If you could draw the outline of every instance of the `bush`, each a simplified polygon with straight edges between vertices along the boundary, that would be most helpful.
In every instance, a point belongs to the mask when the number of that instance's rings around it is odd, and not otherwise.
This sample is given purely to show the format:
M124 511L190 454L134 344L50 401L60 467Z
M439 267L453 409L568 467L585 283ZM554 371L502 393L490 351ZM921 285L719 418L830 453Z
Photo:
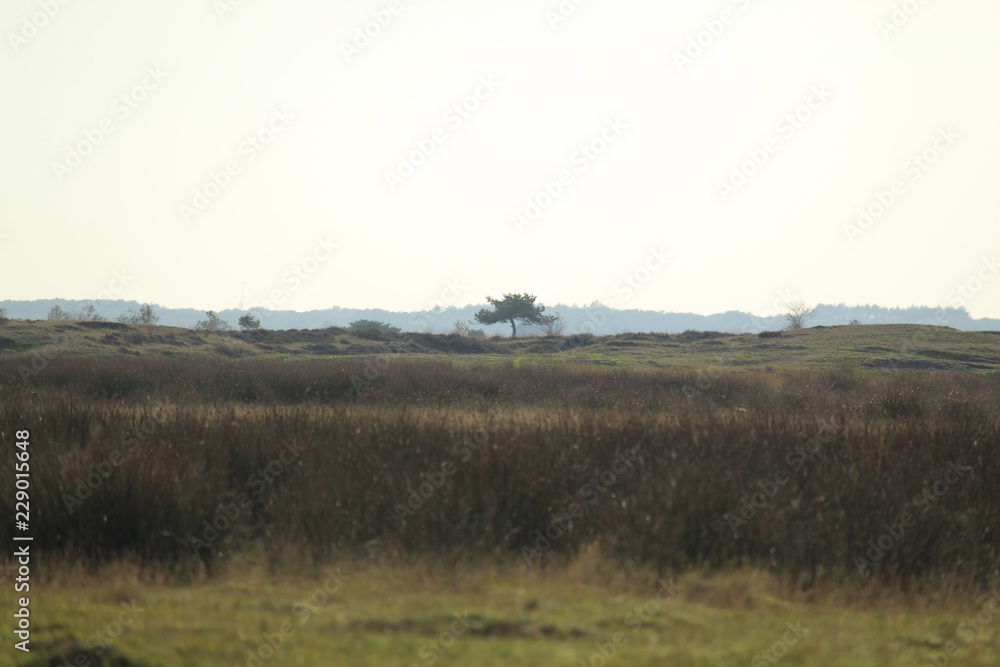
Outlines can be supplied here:
M375 330L375 331L391 333L399 333L401 329L384 322L362 319L349 323L349 329L354 332Z
M206 332L212 332L227 331L231 330L231 326L223 320L213 311L206 311L207 319L196 323L195 330Z
M122 315L117 318L119 323L134 324L143 324L150 325L158 323L160 318L155 312L152 304L147 303L140 305L139 312L135 313L130 307L127 313Z
M46 319L50 321L65 321L72 320L102 322L108 321L104 317L97 313L96 307L92 304L87 304L80 312L72 312L64 310L60 305L53 306L48 314Z

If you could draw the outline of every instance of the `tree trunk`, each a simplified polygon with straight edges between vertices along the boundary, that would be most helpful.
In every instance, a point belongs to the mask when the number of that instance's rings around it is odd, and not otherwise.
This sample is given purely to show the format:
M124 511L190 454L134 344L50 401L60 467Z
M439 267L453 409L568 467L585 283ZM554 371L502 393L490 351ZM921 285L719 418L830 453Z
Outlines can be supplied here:
M514 320L513 317L510 321L512 328L512 338L516 338L516 325Z

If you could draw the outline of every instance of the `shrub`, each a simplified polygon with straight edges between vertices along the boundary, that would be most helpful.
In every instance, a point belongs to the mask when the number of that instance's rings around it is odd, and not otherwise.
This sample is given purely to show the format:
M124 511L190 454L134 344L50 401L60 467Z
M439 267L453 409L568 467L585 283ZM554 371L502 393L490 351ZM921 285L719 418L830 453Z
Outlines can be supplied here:
M397 333L402 330L385 322L363 319L349 323L349 329L354 332L375 330L380 332Z
M231 330L231 326L219 317L215 311L206 311L207 319L196 323L195 330L206 332L212 332L227 331Z

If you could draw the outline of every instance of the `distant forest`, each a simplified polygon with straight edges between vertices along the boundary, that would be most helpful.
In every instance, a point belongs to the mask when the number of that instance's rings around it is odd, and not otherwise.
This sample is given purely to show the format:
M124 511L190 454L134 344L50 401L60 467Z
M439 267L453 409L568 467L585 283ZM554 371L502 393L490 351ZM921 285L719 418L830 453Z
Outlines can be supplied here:
M785 319L781 313L764 317L738 311L707 315L639 310L614 310L595 302L589 306L547 305L545 313L560 315L564 336L587 332L602 335L630 332L656 332L679 333L687 330L754 333L785 328ZM247 310L229 309L218 311L218 316L235 328L240 317L251 311L265 329L313 329L348 326L350 322L363 319L384 322L406 331L448 333L456 331L456 322L484 329L488 335L510 335L510 326L503 324L483 327L473 321L475 313L489 304L484 304L415 312L396 312L379 309L353 309L336 307L305 312L268 310L256 308ZM929 324L971 331L1000 330L1000 319L984 318L974 320L964 308L939 308L927 307L887 308L875 305L856 306L819 304L806 326L830 326L851 324ZM96 315L112 321L123 315L138 311L141 304L133 301L94 301L53 299L28 301L0 301L10 319L44 320L53 307L58 306L68 312L80 312L92 304ZM153 304L161 325L194 328L197 322L205 319L205 311L186 308L166 308ZM519 335L537 335L543 332L537 327L527 326L518 330Z

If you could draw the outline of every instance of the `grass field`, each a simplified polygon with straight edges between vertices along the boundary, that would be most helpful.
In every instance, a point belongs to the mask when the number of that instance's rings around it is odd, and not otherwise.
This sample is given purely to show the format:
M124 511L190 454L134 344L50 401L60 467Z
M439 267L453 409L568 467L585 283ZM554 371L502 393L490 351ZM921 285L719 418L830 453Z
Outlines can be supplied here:
M589 336L474 339L462 336L409 333L353 332L343 329L201 333L182 328L102 322L19 322L10 320L0 325L0 352L23 355L41 366L47 358L64 355L247 358L251 357L340 358L445 356L458 362L511 361L518 363L567 362L615 366L759 369L831 369L844 365L866 369L909 370L1000 370L1000 332L965 332L945 327L900 324L811 328L781 333L780 337L694 332L679 334L624 334L602 337Z
M584 561L547 573L518 570L480 569L435 573L420 565L359 569L340 563L316 572L278 575L248 569L186 586L149 583L124 568L98 580L77 579L37 591L36 654L70 656L92 646L102 648L100 658L90 651L90 664L143 665L500 665L768 665L930 665L992 665L1000 658L996 598L915 601L894 597L858 600L834 589L812 598L790 594L766 575L749 571L707 576L691 573L661 583ZM14 655L14 664L51 664L47 661ZM982 624L974 619L985 610L995 619Z
M768 338L698 334L475 341L429 335L352 337L338 330L204 336L171 328L10 322L0 326L0 423L8 445L19 428L31 431L32 654L16 652L8 631L2 649L14 664L113 664L117 665L276 664L537 664L541 665L994 664L1000 655L1000 493L1000 377L996 334L904 326L811 329ZM16 562L4 561L4 608L16 608ZM14 518L14 487L0 485L0 508ZM15 457L0 458L0 478L14 480ZM10 545L14 525L2 523L0 537Z

